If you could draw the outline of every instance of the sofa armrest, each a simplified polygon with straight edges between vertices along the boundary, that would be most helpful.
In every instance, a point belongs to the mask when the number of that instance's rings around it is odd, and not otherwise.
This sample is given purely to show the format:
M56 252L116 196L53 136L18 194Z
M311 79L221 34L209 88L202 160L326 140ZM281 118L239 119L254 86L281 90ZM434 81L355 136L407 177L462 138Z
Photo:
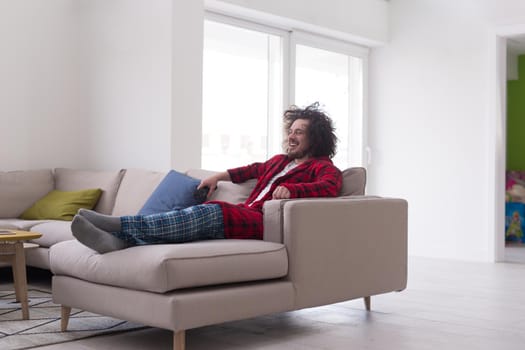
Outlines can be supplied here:
M288 199L270 200L265 202L263 208L263 228L264 226L263 240L279 243L284 243L283 238L283 208L286 202L302 200L303 201L328 200L351 199L355 200L357 199L361 200L376 199L382 197L372 196L352 195L350 196L343 196L335 198L314 198L292 199Z
M388 292L403 290L407 282L407 201L400 199L355 196L355 197L295 199L282 202L280 210L283 241L287 248L289 263L288 277L294 284L296 296L296 308L300 308L321 305Z

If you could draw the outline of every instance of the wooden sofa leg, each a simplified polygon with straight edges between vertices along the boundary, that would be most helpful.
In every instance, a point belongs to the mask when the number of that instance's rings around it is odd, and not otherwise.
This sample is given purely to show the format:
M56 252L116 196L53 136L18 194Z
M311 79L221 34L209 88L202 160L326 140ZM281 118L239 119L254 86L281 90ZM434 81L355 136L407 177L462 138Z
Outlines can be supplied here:
M369 311L371 310L371 298L370 296L366 296L365 298L364 296L364 302L366 310Z
M61 309L61 331L64 332L68 329L67 328L71 311L71 307L66 306L62 306Z
M174 333L174 337L173 350L185 350L185 331L183 330L179 331L175 331Z

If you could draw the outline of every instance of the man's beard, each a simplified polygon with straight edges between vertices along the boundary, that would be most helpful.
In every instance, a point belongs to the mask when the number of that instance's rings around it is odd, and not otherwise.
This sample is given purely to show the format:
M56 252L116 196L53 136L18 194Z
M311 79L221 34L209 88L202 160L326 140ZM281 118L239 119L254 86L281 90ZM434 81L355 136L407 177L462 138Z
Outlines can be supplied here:
M287 150L287 154L288 158L292 159L292 160L296 159L300 159L306 157L308 154L308 150L296 151L290 151L288 148Z

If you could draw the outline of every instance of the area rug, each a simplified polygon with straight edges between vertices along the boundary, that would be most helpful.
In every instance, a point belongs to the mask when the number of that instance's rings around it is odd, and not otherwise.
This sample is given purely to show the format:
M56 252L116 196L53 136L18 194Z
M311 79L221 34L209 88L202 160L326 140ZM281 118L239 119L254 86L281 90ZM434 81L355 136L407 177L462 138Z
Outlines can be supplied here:
M14 350L29 349L34 347L72 341L84 338L106 334L146 328L145 326L95 314L76 309L72 309L67 332L60 332L60 305L53 304L50 292L35 289L28 290L30 320L22 320L20 304L16 302L15 293L11 291L0 291L0 350Z

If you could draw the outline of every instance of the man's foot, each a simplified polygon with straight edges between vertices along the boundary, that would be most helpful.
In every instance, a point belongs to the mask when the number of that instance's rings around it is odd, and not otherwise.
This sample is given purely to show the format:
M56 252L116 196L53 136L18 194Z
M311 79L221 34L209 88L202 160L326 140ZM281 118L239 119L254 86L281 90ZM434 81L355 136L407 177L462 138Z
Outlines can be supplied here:
M102 254L113 251L128 248L129 244L122 240L114 236L110 233L98 228L88 221L84 216L76 215L73 219L71 226L71 229L74 237L86 246Z
M79 215L85 218L92 224L98 228L104 231L111 232L117 232L121 231L121 224L120 217L113 216L101 214L95 211L90 210L81 208L83 209L79 209L78 214Z

